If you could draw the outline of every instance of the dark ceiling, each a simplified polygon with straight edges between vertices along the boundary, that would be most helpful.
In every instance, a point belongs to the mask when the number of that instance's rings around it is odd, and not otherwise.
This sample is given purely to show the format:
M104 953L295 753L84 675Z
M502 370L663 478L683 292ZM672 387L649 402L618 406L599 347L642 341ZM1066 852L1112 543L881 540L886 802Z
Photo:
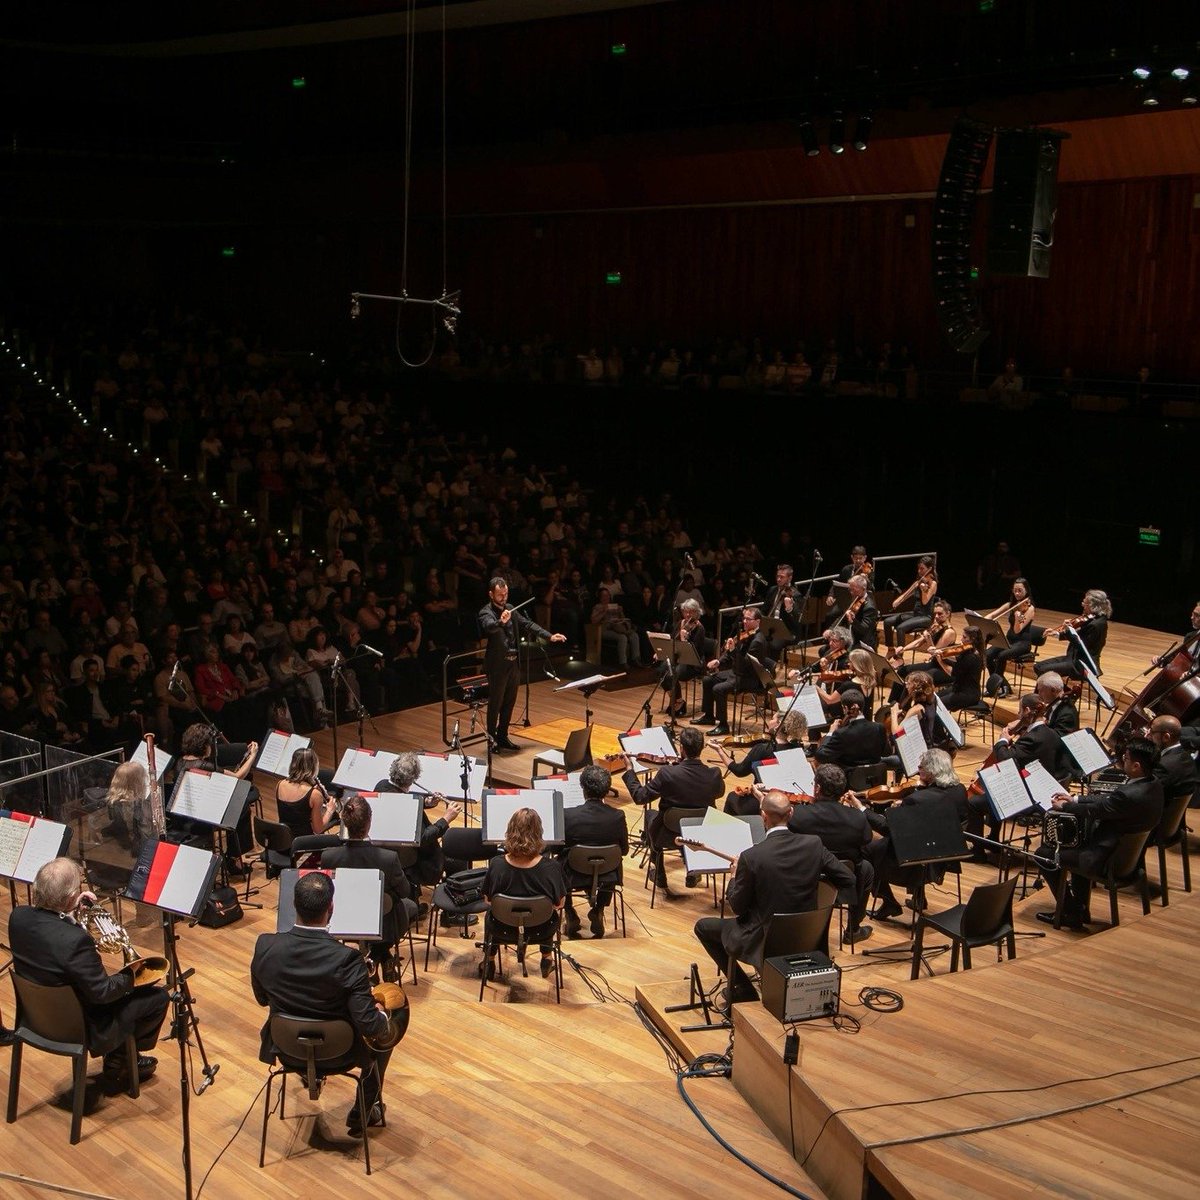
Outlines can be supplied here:
M1148 58L1164 68L1199 59L1200 5L1098 0L672 0L655 4L622 0L447 0L445 128L452 155L487 146L531 145L552 156L567 145L651 132L708 130L727 143L766 123L872 109L878 138L946 128L960 110L987 115L1018 97L1040 97L1021 117L1034 123L1137 110L1131 67ZM216 4L70 5L11 6L0 45L0 134L9 148L32 155L81 155L120 162L132 157L269 162L300 157L395 152L403 145L406 69L405 8L379 0L230 0ZM413 142L419 157L440 147L442 124L442 5L420 0L414 16L435 30L415 37Z

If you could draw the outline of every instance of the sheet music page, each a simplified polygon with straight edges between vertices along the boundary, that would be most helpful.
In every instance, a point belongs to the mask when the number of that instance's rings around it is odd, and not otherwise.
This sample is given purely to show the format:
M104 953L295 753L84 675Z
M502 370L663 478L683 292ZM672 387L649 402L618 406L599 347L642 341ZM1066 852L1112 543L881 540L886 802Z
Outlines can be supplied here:
M1085 776L1113 765L1110 758L1092 729L1084 728L1063 736L1062 742Z
M375 751L364 748L350 747L345 750L333 780L336 785L358 791L372 791L380 781L388 777L390 767L399 755L381 751Z
M6 817L0 819L0 876L13 878L32 825L31 821L17 818Z
M334 902L329 928L330 934L337 937L351 937L376 938L380 937L383 882L381 873L378 869L340 868L334 872Z
M34 818L29 833L25 840L13 877L24 882L32 882L38 870L59 855L67 828L63 824L49 820Z
M913 713L903 722L895 737L898 751L906 776L916 775L921 758L928 748L921 728L919 715Z
M450 754L422 753L418 755L421 765L421 773L414 787L417 791L424 789L429 793L440 793L448 799L461 801L463 796L462 781L463 760L458 753ZM481 800L485 786L486 760L468 755L467 762L469 771L468 784L468 797L477 803Z
M1006 759L979 771L979 779L984 788L992 807L994 816L1001 821L1023 814L1031 808L1032 802L1019 768L1013 759Z
M535 777L532 782L533 789L541 791L558 791L562 795L564 809L578 807L584 804L585 800L580 784L581 770L569 773Z
M152 879L156 873L158 855L170 851L175 851L161 889L152 903L179 915L190 916L197 912L207 897L207 891L216 856L209 851L185 845L175 846L169 843L160 843L155 863L151 870Z
M499 792L487 792L482 799L483 842L500 843L504 841L508 824L513 814L521 808L530 808L537 811L542 821L545 841L550 842L555 825L554 791L530 789Z
M814 794L811 787L807 789L800 786L799 773L794 766L785 766L776 759L766 759L754 764L753 770L758 781L762 788L793 792L803 791L810 795Z
M632 756L645 753L673 758L678 757L678 751L671 742L667 729L662 726L654 726L618 734L618 739L625 753Z
M936 707L939 719L950 734L956 746L962 748L965 744L965 739L961 727L943 702L940 696L935 696Z
M1080 666L1085 679L1099 697L1101 703L1107 710L1112 711L1115 707L1112 697L1086 663L1081 663Z
M411 793L372 793L360 793L372 811L370 838L373 842L386 842L399 844L418 845L420 840L420 821L424 800L423 796Z
M214 825L222 825L230 800L240 781L237 777L219 772L209 773L195 768L185 771L177 782L169 807L170 812L176 815L195 819Z
M791 773L795 785L785 790L805 792L810 795L815 794L815 777L814 770L803 748L796 747L777 751L774 757L780 765Z
M1052 798L1067 791L1066 787L1054 778L1038 760L1034 759L1022 771L1025 784L1034 803L1045 812L1053 808Z
M730 823L705 821L701 824L684 826L681 836L700 841L713 849L731 855L740 855L750 848L753 843L751 827L743 821ZM706 851L682 846L686 870L698 872L728 872L732 866L724 859Z
M608 676L601 674L595 674L576 680L560 684L552 690L557 692L574 690L601 685L615 678L623 676L626 672L622 672L618 675Z
M278 777L287 777L293 755L297 750L309 748L312 739L304 735L292 734L279 730L271 730L265 738L255 768Z
M157 745L156 746L155 761L157 777L161 780L165 772L175 760L173 756ZM149 772L147 744L144 740L140 739L129 761L138 763Z
M811 731L828 725L828 718L822 705L815 686L810 683L801 688L794 706L792 704L793 688L783 689L776 695L776 707L781 712L785 712L790 708L803 714Z

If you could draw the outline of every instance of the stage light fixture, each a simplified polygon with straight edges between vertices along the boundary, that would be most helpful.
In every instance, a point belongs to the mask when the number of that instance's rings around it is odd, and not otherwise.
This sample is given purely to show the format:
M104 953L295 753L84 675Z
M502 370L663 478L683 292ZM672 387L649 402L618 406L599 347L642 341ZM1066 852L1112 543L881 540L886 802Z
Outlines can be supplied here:
M1190 71L1188 67L1184 66L1178 66L1171 71L1172 77L1181 82L1186 81L1190 75Z
M1144 94L1142 98L1142 104L1146 107L1158 107L1160 104L1160 98L1157 92L1152 89L1148 89Z
M873 116L869 113L862 113L857 118L853 143L855 150L861 152L867 149L873 123Z
M844 114L836 110L831 117L829 131L829 146L832 153L836 155L843 154L845 149L845 123Z
M1150 78L1151 74L1151 68L1143 65L1139 65L1133 69L1133 75L1139 80L1144 81Z

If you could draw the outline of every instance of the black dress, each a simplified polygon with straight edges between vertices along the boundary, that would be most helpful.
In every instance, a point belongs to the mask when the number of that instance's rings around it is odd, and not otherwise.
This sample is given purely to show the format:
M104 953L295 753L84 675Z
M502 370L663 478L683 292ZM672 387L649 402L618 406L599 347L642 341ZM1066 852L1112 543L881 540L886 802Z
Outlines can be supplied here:
M483 888L484 895L490 899L500 895L520 897L547 897L556 904L566 896L566 887L562 864L557 860L544 855L530 867L515 867L501 853L489 862ZM559 917L557 911L549 921L539 926L526 928L528 942L540 941L542 953L549 953L551 949L548 939L558 927Z

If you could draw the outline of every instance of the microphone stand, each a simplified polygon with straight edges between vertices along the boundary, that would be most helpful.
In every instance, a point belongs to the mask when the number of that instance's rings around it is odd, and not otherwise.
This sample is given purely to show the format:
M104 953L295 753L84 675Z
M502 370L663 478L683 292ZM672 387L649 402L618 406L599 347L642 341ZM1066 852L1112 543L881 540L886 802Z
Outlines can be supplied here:
M659 681L656 676L649 692L644 698L636 711L635 721L644 714L645 721L643 727L648 728L653 727L651 700L659 687ZM625 725L625 729L632 730L638 726L632 721ZM674 740L672 729L672 741Z
M800 623L801 628L802 654L802 663L807 664L807 657L808 649L807 642L809 637L807 619L808 608L814 584L816 572L823 560L818 551L814 550L813 565L803 598L801 602L802 612Z

